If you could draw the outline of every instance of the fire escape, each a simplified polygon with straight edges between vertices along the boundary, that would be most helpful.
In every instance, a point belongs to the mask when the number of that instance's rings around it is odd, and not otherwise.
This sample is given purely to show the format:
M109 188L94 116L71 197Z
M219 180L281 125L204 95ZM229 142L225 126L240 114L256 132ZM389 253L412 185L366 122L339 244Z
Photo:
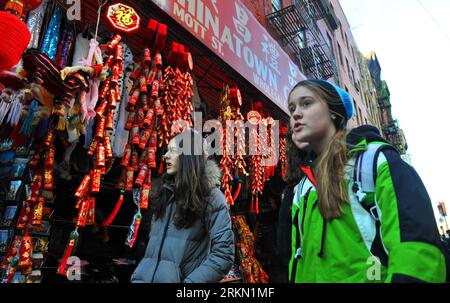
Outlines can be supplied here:
M337 68L335 62L334 54L324 38L317 25L317 21L324 18L328 25L334 30L338 28L335 16L326 0L295 0L293 4L266 16L267 22L280 38L281 44L291 52L297 63L307 77L319 79L328 79L331 77L337 77Z

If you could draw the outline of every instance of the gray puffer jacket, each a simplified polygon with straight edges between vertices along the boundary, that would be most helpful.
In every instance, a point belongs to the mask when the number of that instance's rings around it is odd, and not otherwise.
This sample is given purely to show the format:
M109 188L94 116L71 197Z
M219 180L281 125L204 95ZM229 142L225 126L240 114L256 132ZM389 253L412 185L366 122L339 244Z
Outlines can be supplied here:
M144 256L131 277L131 283L215 283L220 281L228 272L234 261L234 236L231 224L231 220L223 193L219 190L220 180L220 170L215 162L208 160L205 173L211 191L208 206L203 218L196 221L189 229L177 229L173 223L176 205L173 200L169 205L163 217L157 220L153 216L148 245ZM164 187L173 192L173 188L165 183Z

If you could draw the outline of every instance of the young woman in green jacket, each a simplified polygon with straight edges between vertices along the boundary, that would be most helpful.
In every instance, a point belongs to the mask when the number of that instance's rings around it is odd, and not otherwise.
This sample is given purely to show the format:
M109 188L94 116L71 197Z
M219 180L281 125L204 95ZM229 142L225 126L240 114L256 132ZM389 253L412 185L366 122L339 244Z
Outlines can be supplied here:
M354 107L351 97L344 90L328 81L318 80L305 80L297 84L289 94L290 128L288 135L288 155L302 170L303 176L296 188L292 209L292 255L289 267L290 282L444 282L446 278L445 260L429 196L420 178L413 168L401 159L399 153L382 138L375 127L366 125L354 129L348 133L346 127L348 120L354 116ZM370 149L372 154L371 166L366 165Z

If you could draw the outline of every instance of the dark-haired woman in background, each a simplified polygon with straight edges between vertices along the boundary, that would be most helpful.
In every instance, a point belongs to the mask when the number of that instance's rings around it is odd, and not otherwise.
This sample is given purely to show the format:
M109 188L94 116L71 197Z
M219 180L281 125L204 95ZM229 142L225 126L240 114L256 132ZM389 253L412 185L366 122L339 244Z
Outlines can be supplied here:
M210 283L219 282L228 272L234 262L234 235L232 230L231 221L224 196L218 187L220 183L220 170L215 162L208 160L204 150L204 141L200 134L192 130L187 130L176 136L169 142L168 150L164 157L168 168L162 179L162 184L153 200L153 216L149 238L149 242L144 257L137 267L131 278L132 283Z

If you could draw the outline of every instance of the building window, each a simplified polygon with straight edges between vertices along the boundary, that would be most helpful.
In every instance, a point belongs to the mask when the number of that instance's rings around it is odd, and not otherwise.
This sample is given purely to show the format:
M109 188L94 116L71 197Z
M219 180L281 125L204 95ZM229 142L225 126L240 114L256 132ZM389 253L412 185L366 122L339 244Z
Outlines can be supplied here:
M337 42L339 57L341 66L345 65L344 64L343 59L341 46L340 46L339 42Z
M361 125L363 121L361 120L363 119L361 110L358 106L358 109Z
M306 48L305 47L305 33L306 32L302 31L298 34L298 44L300 49Z
M349 50L349 46L347 34L345 32L344 36L345 34L345 42L348 50Z
M348 59L346 57L346 61L347 71L348 77L351 81L352 80L350 71L350 67Z
M357 85L357 81L355 77L354 71L352 68L351 70L353 82L354 87L359 91Z
M355 100L353 98L354 105L355 103L355 108L356 118L358 126L360 125L360 120L359 109L357 105L356 104Z
M339 20L338 22L339 26L342 39L344 39L344 36L341 22Z
M328 43L330 50L330 51L334 53L333 42L332 38L328 32L327 33Z
M272 11L274 12L278 11L282 9L282 0L272 0Z

